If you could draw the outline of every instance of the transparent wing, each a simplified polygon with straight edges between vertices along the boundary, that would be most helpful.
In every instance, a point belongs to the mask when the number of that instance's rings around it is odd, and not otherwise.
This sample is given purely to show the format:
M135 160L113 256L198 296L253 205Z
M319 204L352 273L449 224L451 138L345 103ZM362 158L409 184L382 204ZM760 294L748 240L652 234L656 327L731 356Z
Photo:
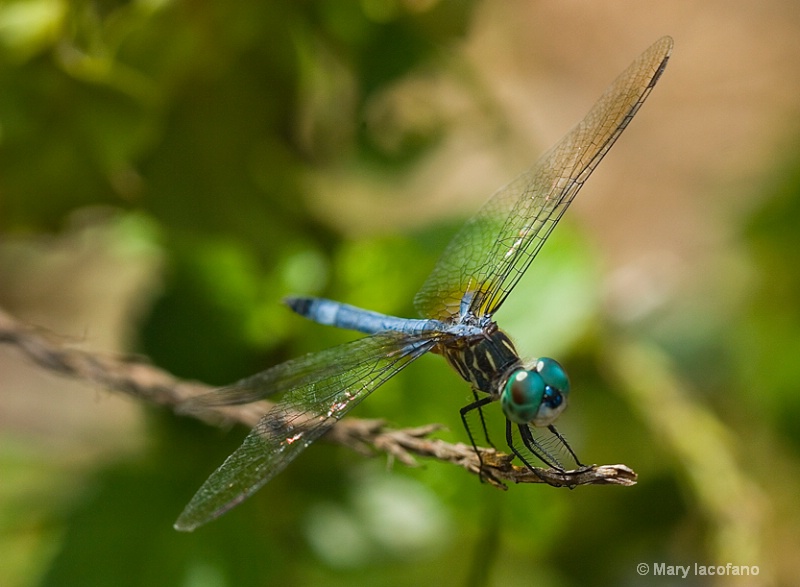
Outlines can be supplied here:
M434 333L408 335L392 332L374 335L287 362L237 383L202 396L191 402L190 407L247 403L286 391L279 403L267 412L237 450L210 476L193 497L175 523L175 529L189 531L221 515L251 495L287 466L302 451L375 389L436 344L438 335Z
M636 59L610 86L582 121L570 130L564 138L543 155L531 169L494 194L478 213L456 234L415 298L415 306L423 316L445 320L459 318L463 300L469 303L469 310L476 316L491 315L498 309L532 261L556 224L586 180L638 111L663 72L673 45L672 38L663 37Z

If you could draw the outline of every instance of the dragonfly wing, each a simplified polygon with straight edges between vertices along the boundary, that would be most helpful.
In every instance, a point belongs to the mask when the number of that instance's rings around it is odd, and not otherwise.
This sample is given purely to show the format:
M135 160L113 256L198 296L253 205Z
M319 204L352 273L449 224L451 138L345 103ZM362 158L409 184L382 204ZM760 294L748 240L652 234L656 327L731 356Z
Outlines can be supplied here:
M644 52L614 81L582 121L540 158L532 168L498 191L456 235L415 298L415 305L421 315L442 320L457 318L461 314L462 301L468 300L470 312L477 316L491 315L497 310L529 266L550 233L586 180L638 111L663 72L673 45L672 38L663 37Z
M300 452L330 429L335 423L375 389L436 344L438 335L430 333L410 335L391 332L371 336L287 362L231 386L207 394L200 404L215 405L236 404L263 398L279 391L286 391L280 401L266 413L240 446L203 484L175 522L175 529L189 531L221 515L251 495L287 466Z
M411 343L392 333L384 335L363 338L304 356L289 360L257 374L243 379L230 385L221 387L189 399L181 404L181 410L185 412L193 412L212 407L248 404L291 390L298 390L322 380L333 379L362 366L368 355L382 353L392 355Z

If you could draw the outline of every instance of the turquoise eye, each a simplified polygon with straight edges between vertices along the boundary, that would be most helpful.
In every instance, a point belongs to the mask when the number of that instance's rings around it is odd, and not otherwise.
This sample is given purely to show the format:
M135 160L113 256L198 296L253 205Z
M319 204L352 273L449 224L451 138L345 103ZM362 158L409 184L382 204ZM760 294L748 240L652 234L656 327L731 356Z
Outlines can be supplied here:
M501 406L506 417L513 422L520 424L528 423L535 418L540 408L545 392L545 384L538 372L521 369L511 374L501 395Z
M552 423L565 408L570 385L567 375L559 363L548 357L537 360L532 370L519 369L511 374L501 394L501 403L503 411L507 418L513 422L520 424L530 423L536 426L546 426Z
M540 374L545 384L565 394L569 394L570 386L569 380L565 371L559 363L553 359L545 357L537 360L535 364L535 371Z

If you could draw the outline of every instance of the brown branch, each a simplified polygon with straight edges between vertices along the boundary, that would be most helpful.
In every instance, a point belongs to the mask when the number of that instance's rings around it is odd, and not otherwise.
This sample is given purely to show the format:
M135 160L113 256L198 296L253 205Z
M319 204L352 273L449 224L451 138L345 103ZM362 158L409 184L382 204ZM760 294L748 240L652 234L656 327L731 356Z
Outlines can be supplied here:
M499 488L505 488L505 483L548 483L555 486L573 487L588 484L632 485L636 483L636 473L624 465L587 466L567 472L537 468L535 473L528 468L512 465L513 456L479 447L480 457L471 446L459 443L452 444L430 436L442 426L432 425L409 429L389 429L382 421L347 418L338 422L326 436L327 440L338 443L365 454L384 453L408 466L416 465L415 457L431 458L457 465ZM211 387L201 383L182 380L140 359L92 353L72 348L43 330L21 323L0 309L0 342L15 347L42 369L167 407L181 414L180 406L187 399L209 391ZM235 422L252 428L271 405L263 401L239 406L209 407L201 413L184 414L214 423Z

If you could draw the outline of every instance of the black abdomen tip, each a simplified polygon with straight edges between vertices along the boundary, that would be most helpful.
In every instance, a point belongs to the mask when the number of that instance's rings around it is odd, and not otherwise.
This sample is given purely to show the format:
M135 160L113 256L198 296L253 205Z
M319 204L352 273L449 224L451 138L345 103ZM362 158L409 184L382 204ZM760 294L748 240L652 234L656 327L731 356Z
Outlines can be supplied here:
M284 302L291 310L304 317L308 316L313 302L313 298L301 297L285 297Z

